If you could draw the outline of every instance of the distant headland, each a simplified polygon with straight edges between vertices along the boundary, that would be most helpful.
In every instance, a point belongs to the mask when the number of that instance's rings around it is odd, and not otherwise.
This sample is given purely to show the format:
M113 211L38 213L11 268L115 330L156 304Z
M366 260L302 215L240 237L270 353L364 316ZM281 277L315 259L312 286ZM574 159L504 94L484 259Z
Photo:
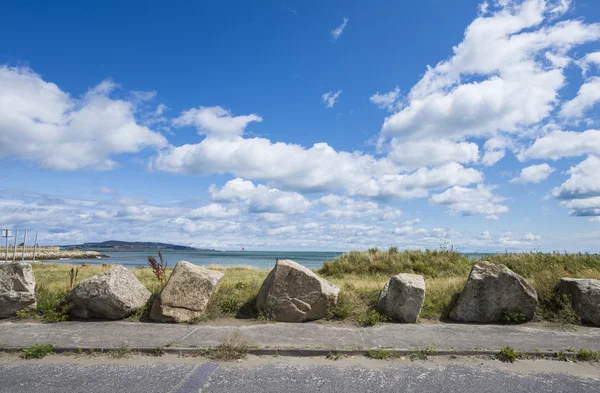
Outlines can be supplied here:
M120 252L129 251L200 251L217 251L213 249L197 248L166 243L154 242L133 242L110 240L109 241L99 242L91 242L80 244L66 245L60 246L60 249L65 250L69 250L74 249L86 251L100 251L98 252L116 251Z

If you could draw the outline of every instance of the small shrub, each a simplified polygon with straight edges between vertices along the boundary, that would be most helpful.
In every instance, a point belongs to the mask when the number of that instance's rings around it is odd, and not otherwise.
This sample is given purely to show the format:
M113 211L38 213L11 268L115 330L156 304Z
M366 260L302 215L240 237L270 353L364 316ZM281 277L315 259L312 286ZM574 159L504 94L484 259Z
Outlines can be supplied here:
M576 360L581 361L592 362L596 362L600 361L600 356L599 352L595 351L589 350L580 349L576 354L575 356Z
M21 352L21 358L26 359L40 359L54 352L54 346L50 344L37 344L28 348L24 348Z
M340 360L343 356L340 352L336 351L330 351L328 355L326 357L327 359L335 361Z
M502 316L501 318L502 322L506 323L507 324L519 324L524 323L527 321L527 317L524 313L516 311L505 310L502 312Z
M353 312L353 308L349 298L347 294L342 291L338 296L337 302L331 313L330 319L339 320L344 320L350 317Z
M429 346L425 348L416 350L411 356L410 355L411 360L427 360L428 358L436 353L436 348L433 346Z
M367 350L367 357L372 359L376 359L385 360L399 357L400 356L398 352L381 348L376 348L378 349L373 349Z
M220 308L222 313L228 315L236 315L239 311L242 305L243 305L243 301L239 297L234 294L227 296L222 300Z
M512 363L516 360L518 356L514 349L510 347L505 347L501 349L499 353L496 357L499 360L503 362L507 362Z
M376 310L370 310L365 313L359 316L357 321L360 326L365 327L373 326L382 321L386 318Z

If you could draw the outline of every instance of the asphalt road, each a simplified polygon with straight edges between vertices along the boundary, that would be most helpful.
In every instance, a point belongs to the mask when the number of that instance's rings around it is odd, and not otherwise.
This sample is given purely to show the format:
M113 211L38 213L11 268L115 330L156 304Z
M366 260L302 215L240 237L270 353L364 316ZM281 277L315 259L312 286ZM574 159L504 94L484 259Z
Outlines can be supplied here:
M242 393L259 393L342 392L346 393L383 392L468 392L479 393L558 392L563 393L600 392L600 367L589 368L583 373L573 373L573 365L564 365L572 368L567 374L560 373L558 362L553 362L552 372L525 371L524 363L507 366L503 369L474 363L463 364L459 362L446 364L438 364L427 362L373 362L363 359L346 366L320 361L311 365L311 360L304 359L298 362L286 361L227 363L174 364L164 363L137 364L140 362L109 364L46 363L17 361L0 364L0 393L98 393L102 392L147 393L208 393L213 392Z

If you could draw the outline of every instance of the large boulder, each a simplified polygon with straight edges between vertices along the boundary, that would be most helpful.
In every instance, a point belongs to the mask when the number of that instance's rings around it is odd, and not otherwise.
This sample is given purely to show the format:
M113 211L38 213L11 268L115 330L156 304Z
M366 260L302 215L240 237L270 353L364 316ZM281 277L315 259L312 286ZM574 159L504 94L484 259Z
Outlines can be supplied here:
M7 263L5 264L0 264L0 318L5 318L13 316L18 312L36 308L35 288L35 278L30 264L24 263Z
M267 312L273 320L284 322L300 322L324 318L335 306L340 289L336 286L317 275L309 269L291 260L279 260L276 264L263 283L258 294L256 304L258 309Z
M568 296L570 300L572 307L582 321L598 326L600 326L600 280L588 279L561 278L558 290L559 294Z
M386 315L399 322L412 323L416 323L424 303L425 295L425 282L423 276L415 274L399 274L391 277L384 287L380 295L378 303L378 308Z
M535 289L522 277L510 270L505 265L486 262L480 262L473 267L463 290L449 315L450 319L463 322L488 323L501 321L505 313L521 313L527 321L532 319L536 311L538 299Z
M129 316L146 305L151 296L150 291L143 286L131 271L121 266L117 266L103 273L82 281L69 293L67 300L72 303L70 315L80 318L96 318L116 320Z
M153 305L149 317L153 320L163 322L187 322L199 316L205 311L209 301L216 290L224 275L222 272L209 270L203 267L192 264L186 261L178 262L162 292Z

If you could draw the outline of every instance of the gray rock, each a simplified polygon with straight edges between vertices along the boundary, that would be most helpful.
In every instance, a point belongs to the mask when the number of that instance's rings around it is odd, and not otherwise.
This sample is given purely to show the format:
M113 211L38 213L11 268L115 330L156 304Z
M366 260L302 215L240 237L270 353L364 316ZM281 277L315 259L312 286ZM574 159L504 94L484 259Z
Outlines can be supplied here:
M20 311L35 309L36 305L35 290L35 279L31 265L26 263L8 263L4 264L0 264L0 318L5 318L14 316Z
M449 316L452 320L464 322L488 323L501 321L505 312L520 313L524 315L526 320L531 320L535 313L538 301L536 291L525 279L501 264L492 264L488 262L480 262L473 267L463 290L455 304Z
M588 279L561 278L558 290L559 294L567 295L570 299L572 307L578 315L582 321L598 326L600 326L600 280Z
M162 322L186 322L198 317L205 311L209 301L215 292L224 275L224 273L207 269L190 263L186 261L179 261L168 280L159 297L153 304L150 314L150 319Z
M384 287L380 295L378 303L378 308L386 315L397 321L408 323L416 323L423 306L425 297L425 282L423 276L414 274L399 274L391 277Z
M80 318L96 318L116 320L129 316L146 305L152 294L139 281L132 272L122 266L117 266L103 273L82 281L70 292L67 298L73 305L70 311L70 315Z
M256 304L258 309L267 312L273 320L284 322L300 322L324 318L335 306L340 289L326 280L318 276L309 269L290 260L279 260L263 283L258 294Z

